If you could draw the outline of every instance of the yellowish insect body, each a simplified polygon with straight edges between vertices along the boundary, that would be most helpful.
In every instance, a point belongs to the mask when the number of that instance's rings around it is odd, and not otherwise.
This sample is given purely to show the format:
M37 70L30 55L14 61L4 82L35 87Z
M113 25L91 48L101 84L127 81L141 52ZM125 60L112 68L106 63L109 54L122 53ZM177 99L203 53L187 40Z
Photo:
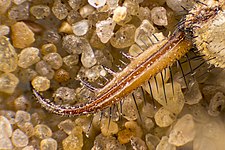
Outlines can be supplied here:
M185 55L192 46L191 40L186 40L184 32L176 31L171 37L151 46L133 60L131 62L122 72L116 74L113 79L106 86L96 93L96 97L83 104L77 104L74 106L66 106L56 105L49 101L42 98L35 90L33 91L38 100L43 107L52 112L61 115L73 116L91 114L95 113L111 106L121 100L130 93L152 77L153 77L164 69L172 65L176 61L180 59L181 57Z

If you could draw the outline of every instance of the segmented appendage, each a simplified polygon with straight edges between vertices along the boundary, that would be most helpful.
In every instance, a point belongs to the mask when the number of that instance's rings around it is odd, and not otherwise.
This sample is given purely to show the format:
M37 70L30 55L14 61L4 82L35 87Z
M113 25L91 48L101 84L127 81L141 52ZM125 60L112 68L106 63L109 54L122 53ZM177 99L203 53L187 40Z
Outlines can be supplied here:
M202 57L210 63L218 67L224 68L225 66L225 13L224 0L206 0L199 3L196 4L196 5L189 13L186 17L185 30L189 30L193 35L193 42L201 54L205 56Z
M53 103L49 100L42 98L38 92L33 89L33 93L38 100L41 105L46 109L56 114L68 116L73 116L90 114L95 113L109 107L123 99L126 96L131 93L135 89L143 84L147 80L153 77L164 69L172 65L176 61L180 59L181 57L185 55L192 46L192 41L185 39L185 33L179 30L174 33L171 37L151 46L146 50L135 58L131 60L130 64L122 71L115 74L113 79L104 87L99 91L97 91L96 97L83 104L77 104L74 106L67 106L57 105Z

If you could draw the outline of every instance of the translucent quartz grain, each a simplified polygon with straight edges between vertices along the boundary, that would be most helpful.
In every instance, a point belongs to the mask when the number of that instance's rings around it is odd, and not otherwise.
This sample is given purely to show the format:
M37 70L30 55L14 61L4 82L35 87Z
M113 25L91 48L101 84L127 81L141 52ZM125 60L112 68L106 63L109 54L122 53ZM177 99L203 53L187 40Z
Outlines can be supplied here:
M12 135L12 127L9 121L6 117L2 116L0 116L0 149L12 149L13 147L11 141L9 137L13 136Z
M101 76L105 76L106 74L106 72L103 68L102 66L98 65L94 66L92 68L86 69L84 71L84 76L80 77L83 78L88 78L86 79L90 82L93 82L97 80L100 76L100 72L101 74ZM80 73L79 71L78 75ZM105 72L104 74L104 70Z
M27 20L29 17L29 3L26 2L21 4L17 6L13 5L15 6L12 7L11 8L8 12L8 18L12 20L19 20L17 21L22 20Z
M100 11L100 12L93 13L88 16L88 20L90 21L90 25L96 27L96 24L97 22L107 20L108 17L109 19L110 14L109 13Z
M60 82L65 82L69 80L70 79L70 75L69 72L65 71L67 70L62 69L58 69L55 73L54 78L56 81L62 83Z
M123 26L124 25L130 21L132 19L131 14L126 6L119 6L114 9L116 10L113 10L113 14L112 18L113 16L113 21L114 21L119 25ZM124 3L125 5L125 2Z
M113 12L113 21L118 22L123 21L127 16L127 12L128 14L127 9L128 8L124 6L120 7L120 6L116 8Z
M36 6L32 6L30 9L31 14L37 19L43 19L48 16L49 16L51 12L50 13L50 8L46 5L34 5Z
M11 72L16 70L17 66L18 57L16 52L14 48L9 41L9 39L8 38L4 36L0 36L0 71L7 72Z
M123 4L123 7L124 5L127 9L127 12L132 15L137 15L139 10L139 6L137 2L132 0L125 0Z
M168 24L166 13L166 9L163 7L154 7L151 11L151 18L153 22L153 23L159 26L167 26Z
M15 99L14 102L14 108L17 110L29 110L31 106L31 104L27 97L23 95L21 95Z
M19 48L25 48L29 46L35 41L34 34L30 28L23 22L18 22L14 24L11 27L11 36L13 44L14 47Z
M151 12L149 8L147 7L141 7L140 6L139 11L137 15L137 17L141 20L145 20L145 19L150 21L151 19Z
M90 129L90 125L91 121L89 117L80 117L75 120L75 124L82 127L83 133L87 134L86 135L87 138L90 134L91 136L92 130L92 126Z
M12 0L14 4L15 3L17 5L19 5L28 0Z
M18 126L20 129L21 130L29 137L32 137L34 134L34 127L32 123L30 122L24 122L26 123L18 124Z
M41 54L46 55L50 53L56 53L57 52L57 48L54 44L50 43L48 44L46 44L42 45L41 50Z
M189 84L189 86L187 90L184 94L185 98L185 103L191 105L199 103L199 101L203 98L202 95L202 94L200 90L198 82L195 80L193 82L192 80Z
M36 138L31 138L29 142L29 144L31 144L34 148L34 150L38 149L36 148L40 149L40 145L39 147L40 143L40 140Z
M20 68L19 72L18 73L19 78L21 83L27 83L34 79L34 77L38 76L37 75L37 72L33 69L29 68L25 69Z
M163 128L156 126L155 127L153 130L153 134L156 136L161 138L162 137L168 134L168 128Z
M57 53L48 53L50 54L46 54L43 58L43 60L47 62L51 67L51 68L56 69L58 69L62 66L63 62L61 55Z
M61 144L64 139L68 136L64 131L60 130L57 130L53 132L52 138L53 138L57 141L58 145L58 149L60 147L62 147Z
M78 64L79 60L79 59L78 55L67 55L69 56L65 56L63 59L63 61L67 67L68 66L70 68L72 68Z
M31 83L34 89L38 91L45 91L49 89L50 87L50 80L45 77L41 76L36 76L32 81Z
M43 38L42 36L43 40L44 41L49 43L58 44L60 41L61 43L61 37L58 32L58 30L57 32L54 28L53 30L50 29L46 30L43 34Z
M195 125L195 123L192 116L193 115L187 114L180 118L174 126L171 132L170 131L168 142L176 146L181 146L193 140L195 136L196 132Z
M138 117L138 111L136 107L135 103L132 96L131 95L127 96L124 100L123 107L123 112L122 110L123 116L124 118L128 120L136 120Z
M107 46L105 44L101 42L101 40L98 36L96 31L95 30L91 37L90 41L90 45L93 46L91 47L96 49L96 51L95 52L105 48Z
M5 117L9 120L10 124L15 124L15 112L14 111L6 110L0 110L0 115L4 116Z
M181 72L177 72L177 74L176 72L174 76L175 82L176 82L180 84L182 89L187 88L187 84L185 84L185 80L181 77L183 77Z
M0 74L0 91L6 93L11 94L15 91L15 87L16 89L18 82L19 84L19 80L14 74L8 73L2 73L4 74Z
M119 0L108 0L106 1L107 5L108 7L109 5L109 8L113 10L114 9L118 6L118 4Z
M134 33L136 29L137 28L133 25L131 24L127 24L121 27L120 28L114 35L110 40L111 45L116 48L125 48L131 46L133 43L134 45Z
M141 114L146 117L153 118L155 113L155 110L153 105L149 103L147 103L142 107L141 112Z
M118 125L116 122L112 121L111 120L109 124L109 119L108 118L104 118L101 122L100 129L101 127L101 132L104 136L108 136L118 133L119 130Z
M90 90L86 88L78 88L77 87L76 92L77 99L82 99L86 98L87 99L93 96L93 92L90 92Z
M153 94L154 92L153 96L157 102L158 102L164 107L171 112L177 114L179 114L183 108L184 104L184 96L181 90L181 85L175 82L174 83L174 88L173 90L171 83L166 83L165 85L165 89L166 91L164 92L163 87L159 87L159 92L157 92L157 89L154 89ZM167 99L165 101L165 95L163 94L166 93L166 97ZM174 89L174 94L173 95L173 91Z
M121 144L120 143L116 138L117 137L109 136L103 136L102 134L98 134L100 135L96 136L94 143L94 145L91 150L103 149L106 150L110 149L115 150L126 150L126 146Z
M62 23L58 30L60 33L64 33L71 34L73 33L72 26L67 22L66 21L62 22Z
M143 129L144 129L149 132L150 131L154 128L155 124L153 120L153 119L143 116L142 115L142 120L144 120L142 125Z
M52 132L50 128L46 125L42 124L39 124L35 126L34 131L34 135L39 138L42 139L48 138L52 136Z
M157 145L156 150L176 150L176 146L172 145L173 144L168 143L168 137L167 136L163 136L161 139L160 143Z
M156 113L154 119L155 117L155 120L156 124L160 127L167 127L171 125L176 119L176 115L169 111L163 107L161 107Z
M75 123L70 119L65 119L67 120L62 121L58 124L58 128L61 130L62 130L69 135L71 134L74 127L75 127Z
M137 137L132 137L131 140L131 145L134 150L148 150L148 149L145 143L141 138Z
M28 145L29 140L27 135L19 129L17 129L13 132L12 137L11 139L13 144L15 147L24 147Z
M40 61L37 63L36 62L35 69L41 76L46 77L49 79L52 79L54 76L54 71L48 63L42 60Z
M152 42L153 42L157 43L158 42L153 39L149 37L153 36L151 35L156 32L156 30L152 23L148 20L143 20L140 25L136 30L135 32L135 36L134 39L137 45L142 47L146 47L145 43L146 44L150 46L150 45L154 45L153 44ZM138 51L137 49L136 51Z
M125 144L129 142L130 142L131 138L134 137L142 137L143 133L143 132L140 126L137 126L139 125L135 122L133 121L129 121L125 123L125 125L126 129L122 130L121 129L118 133L118 139L121 144Z
M73 24L83 19L81 15L80 15L78 11L74 10L71 10L68 15L67 18L67 22L72 25Z
M4 25L0 25L0 37L3 36L8 35L10 31L10 30L9 26Z
M74 35L67 35L63 37L62 45L64 50L70 54L81 54L83 50L83 47L85 47L85 39L80 37L78 37Z
M9 121L6 117L2 116L0 116L0 140L3 136L10 137L12 136L12 130L13 132L12 127ZM1 148L1 143L0 146Z
M95 113L97 114L93 116L93 120L92 123L93 127L99 130L100 130L100 119L101 115L99 111L98 113Z
M65 4L62 4L60 0L56 0L53 5L52 10L53 13L56 17L57 18L60 20L65 19L67 17L68 13L68 12L67 8Z
M100 21L96 23L96 32L102 43L107 43L113 35L114 34L113 31L116 24L113 20L112 18L108 18L107 20Z
M1 135L0 138L0 149L5 149L3 150L8 149L10 150L13 149L13 146L11 141L10 138L6 137Z
M88 3L95 8L99 8L105 5L106 4L106 0L88 0Z
M43 139L40 143L40 150L57 150L57 141L56 140L51 138L46 138L48 139Z
M53 95L54 99L55 102L59 104L66 103L66 104L75 102L76 101L76 97L75 90L71 88L65 87L59 87L54 93Z
M133 132L129 131L131 130L125 129L124 130L120 130L118 133L118 140L121 144L125 144L129 142L130 142L131 137L133 137Z
M82 128L80 126L76 126L76 128L75 126L71 134L66 138L62 141L63 149L70 150L82 150L83 145L83 141Z
M81 21L74 23L72 26L73 33L77 36L82 36L86 34L88 32L89 28L89 21L87 20L81 20Z
M98 61L99 64L111 67L112 66L113 58L111 53L106 49L103 50L105 51L99 50L95 50L95 56Z
M208 114L212 116L219 116L220 112L224 110L225 106L225 97L223 93L221 92L217 92L211 99L210 101L208 110Z
M92 6L88 4L84 6L79 9L79 12L82 17L82 18L86 18L95 11L94 7L92 7Z
M15 118L15 122L18 124L22 124L26 122L29 122L31 119L31 117L29 113L25 111L19 110L16 112Z
M13 136L12 135L12 127L9 121L6 117L2 116L0 116L0 149L12 149L13 147L11 141L9 137Z
M68 0L68 3L73 10L78 10L84 3L84 1L82 0Z
M23 68L27 68L36 63L39 61L40 61L39 53L39 49L34 47L30 47L23 49L18 56L18 66Z
M41 114L42 112L39 113L39 111L37 112L33 112L35 113L31 114L31 122L34 126L40 124L43 118L42 118Z
M23 148L21 149L23 150L34 150L34 147L32 146L27 146Z
M93 66L97 63L97 61L95 57L94 52L89 43L87 42L89 41L84 40L84 43L83 41L84 46L82 48L83 51L81 57L81 61L83 66L87 68L89 68Z
M118 133L118 140L121 144L125 144L129 142L130 142L131 137L135 136L134 135L134 133L128 129L122 129L124 130L120 130Z
M145 138L146 144L149 150L154 150L159 143L160 141L159 137L156 136L149 133L145 135Z
M1 0L0 3L0 14L4 14L11 5L11 0Z

